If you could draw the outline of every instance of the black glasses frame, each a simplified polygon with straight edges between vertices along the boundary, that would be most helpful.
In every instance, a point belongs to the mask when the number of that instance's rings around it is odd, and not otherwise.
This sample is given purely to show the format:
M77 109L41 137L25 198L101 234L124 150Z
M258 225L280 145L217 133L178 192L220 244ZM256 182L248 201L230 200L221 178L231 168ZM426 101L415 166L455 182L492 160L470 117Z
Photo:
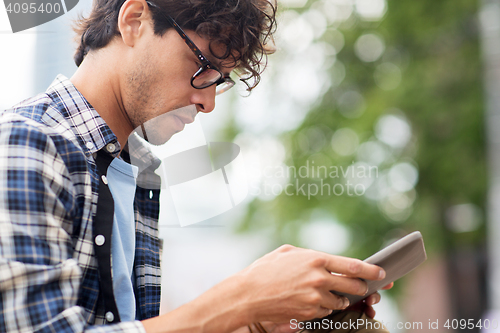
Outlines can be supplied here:
M220 94L228 90L235 85L235 81L230 78L229 74L224 74L204 56L200 50L171 16L163 12L159 6L149 1L145 1L149 6L154 8L160 12L164 17L173 27L185 42L190 49L194 53L201 63L199 70L192 76L191 81L191 86L196 89L203 89L211 86L215 84L218 86L224 83L227 85L224 89L217 90L217 94ZM220 78L216 81L205 85L200 86L194 85L194 80L205 71L209 69L214 70L220 74Z

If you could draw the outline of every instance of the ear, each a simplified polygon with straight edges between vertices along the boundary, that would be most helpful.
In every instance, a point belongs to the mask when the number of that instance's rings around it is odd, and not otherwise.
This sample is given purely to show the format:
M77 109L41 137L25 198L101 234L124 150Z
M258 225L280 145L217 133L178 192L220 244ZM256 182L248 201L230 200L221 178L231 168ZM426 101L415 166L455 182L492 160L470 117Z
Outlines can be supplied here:
M126 0L120 10L118 18L118 28L122 39L125 45L132 47L136 44L137 40L150 28L151 13L145 0Z

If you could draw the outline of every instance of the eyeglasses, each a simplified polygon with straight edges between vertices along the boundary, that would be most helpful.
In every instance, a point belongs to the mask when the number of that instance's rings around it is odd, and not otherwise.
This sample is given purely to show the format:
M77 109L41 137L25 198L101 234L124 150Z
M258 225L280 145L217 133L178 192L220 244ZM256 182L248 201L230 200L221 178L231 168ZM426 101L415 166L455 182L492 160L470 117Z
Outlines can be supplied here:
M183 39L188 46L200 61L201 65L198 71L191 77L191 86L197 89L203 89L215 84L217 85L216 94L218 95L228 90L234 86L235 82L230 78L229 74L224 74L205 57L194 43L170 15L166 14L155 4L149 1L146 1L148 5L154 8L160 12L174 28Z

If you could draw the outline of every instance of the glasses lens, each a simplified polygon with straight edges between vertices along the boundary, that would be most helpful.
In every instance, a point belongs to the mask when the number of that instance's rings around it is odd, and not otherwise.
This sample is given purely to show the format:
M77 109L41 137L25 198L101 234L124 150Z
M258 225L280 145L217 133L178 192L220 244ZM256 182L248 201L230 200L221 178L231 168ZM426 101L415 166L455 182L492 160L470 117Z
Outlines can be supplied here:
M192 81L193 86L197 88L204 88L209 86L217 82L222 76L222 75L219 71L212 69L210 69L206 68L200 72L196 73Z
M225 92L231 88L235 85L235 82L232 80L226 80L225 82L217 86L216 91L216 95L219 95Z

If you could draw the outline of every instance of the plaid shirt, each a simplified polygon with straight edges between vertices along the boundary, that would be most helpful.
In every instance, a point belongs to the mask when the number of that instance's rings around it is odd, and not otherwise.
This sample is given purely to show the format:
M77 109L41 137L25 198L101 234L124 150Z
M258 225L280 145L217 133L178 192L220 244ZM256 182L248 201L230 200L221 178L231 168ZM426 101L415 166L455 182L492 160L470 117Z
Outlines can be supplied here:
M106 147L114 158L118 155L121 148L115 136L103 120L67 78L59 75L46 92L0 113L0 332L145 332L139 321L106 325L104 301L100 291L99 275L92 231L98 199L99 178L95 162L96 152ZM136 225L136 248L134 268L138 321L159 315L160 291L160 241L158 237L159 189L144 189L138 182L134 205Z

